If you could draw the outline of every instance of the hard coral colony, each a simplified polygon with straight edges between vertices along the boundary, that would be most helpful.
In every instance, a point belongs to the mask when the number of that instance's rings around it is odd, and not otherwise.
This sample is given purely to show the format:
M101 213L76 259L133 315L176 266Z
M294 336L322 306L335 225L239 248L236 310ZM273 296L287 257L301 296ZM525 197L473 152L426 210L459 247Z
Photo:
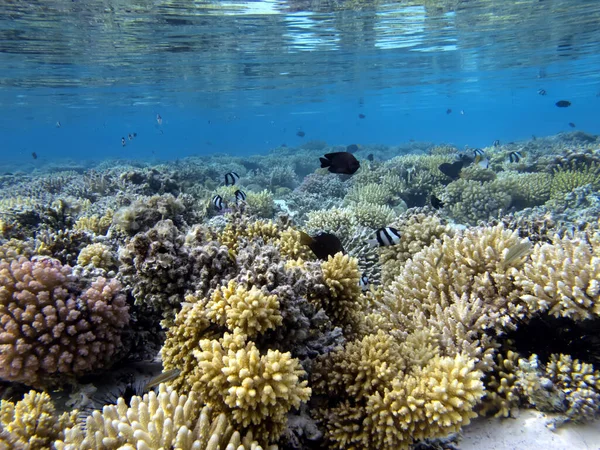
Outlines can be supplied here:
M488 159L485 168L449 145L400 149L358 145L352 157L361 163L342 175L319 167L320 155L340 155L339 149L310 141L299 149L279 148L265 156L189 158L176 169L168 165L133 167L105 163L83 174L73 171L3 178L0 190L0 372L2 391L0 444L7 448L138 449L407 449L424 440L434 447L481 415L511 416L521 407L553 413L553 426L593 419L600 409L600 311L599 138L574 134L522 143L528 152L498 144L478 151ZM156 388L104 401L92 392L118 392L125 379L143 384L162 371L166 373ZM447 166L461 160L458 176L447 176ZM519 159L505 156L519 151Z

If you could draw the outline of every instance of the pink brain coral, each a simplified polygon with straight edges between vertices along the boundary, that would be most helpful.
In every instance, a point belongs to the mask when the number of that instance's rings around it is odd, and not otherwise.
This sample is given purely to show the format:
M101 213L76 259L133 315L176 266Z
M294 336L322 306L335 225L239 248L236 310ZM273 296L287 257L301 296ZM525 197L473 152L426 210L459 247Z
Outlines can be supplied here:
M42 386L58 376L76 376L108 365L121 344L121 331L129 321L128 306L119 281L98 278L83 290L76 284L70 267L50 258L20 258L12 260L0 260L0 378L24 383L31 386Z

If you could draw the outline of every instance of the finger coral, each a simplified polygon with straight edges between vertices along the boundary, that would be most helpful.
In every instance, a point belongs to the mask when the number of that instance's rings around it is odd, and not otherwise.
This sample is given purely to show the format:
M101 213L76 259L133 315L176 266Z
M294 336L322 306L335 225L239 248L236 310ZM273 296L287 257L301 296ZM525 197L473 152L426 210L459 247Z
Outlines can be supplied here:
M27 450L38 450L50 448L55 441L63 438L65 428L75 426L78 413L76 410L69 413L64 413L58 416L54 406L48 394L34 391L29 391L24 398L16 403L4 400L0 403L0 421L1 425L0 440L0 448Z
M219 448L230 448L238 450L263 450L262 446L249 435L243 436L232 427L225 414L216 412L211 407L202 405L193 392L188 395L180 395L171 388L161 383L157 393L152 391L142 397L132 396L129 407L123 398L119 398L116 405L106 405L101 411L94 411L86 420L85 427L78 425L66 430L64 439L55 442L56 450L100 450L137 449L153 450L166 449L195 450L213 450Z
M90 286L82 290L77 287L71 275L71 268L49 258L37 258L29 259L22 257L13 261L0 260L0 344L0 377L6 380L21 382L33 386L40 386L59 376L77 376L96 369L108 366L121 344L120 334L129 321L128 307L118 281L99 278L92 282Z
M232 280L228 284L215 291L206 305L208 319L218 324L226 326L230 330L238 329L247 336L252 337L263 333L267 330L276 328L283 321L279 309L279 303L275 295L267 295L254 285L250 290Z
M97 268L101 268L107 270L115 266L115 259L109 247L100 243L94 243L96 244L91 244L85 247L81 250L77 259L77 263L82 266L91 265Z
M531 313L544 312L556 317L568 317L579 321L600 316L600 244L597 239L587 240L583 237L570 238L566 236L562 238L556 238L552 244L544 243L537 245L532 252L531 259L516 276L516 283L522 290L521 298L526 304Z

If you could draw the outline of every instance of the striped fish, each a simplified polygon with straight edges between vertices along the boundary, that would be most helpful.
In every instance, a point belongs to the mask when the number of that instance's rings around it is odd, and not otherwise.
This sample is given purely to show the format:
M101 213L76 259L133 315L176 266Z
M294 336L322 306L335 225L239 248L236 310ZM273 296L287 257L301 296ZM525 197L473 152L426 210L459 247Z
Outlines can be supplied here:
M212 199L212 203L215 207L217 210L221 211L223 208L223 200L221 196L219 195L215 195Z
M511 163L517 163L523 158L523 154L519 151L513 151L509 153L506 159L506 162Z
M375 238L368 241L371 246L381 246L379 247L389 246L397 244L400 240L401 236L400 232L396 229L392 227L385 227L377 230Z
M239 190L236 190L235 193L236 203L239 201L245 201L246 199L246 195L243 191Z
M240 177L239 176L236 172L230 172L225 175L225 185L227 186L231 185L233 186Z

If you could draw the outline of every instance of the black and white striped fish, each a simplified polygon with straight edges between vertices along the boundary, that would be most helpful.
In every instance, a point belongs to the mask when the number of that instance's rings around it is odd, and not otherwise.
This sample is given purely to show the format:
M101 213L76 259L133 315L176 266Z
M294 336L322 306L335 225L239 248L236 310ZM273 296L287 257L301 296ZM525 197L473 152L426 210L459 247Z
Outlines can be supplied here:
M400 232L396 229L392 227L385 227L377 230L375 238L368 241L371 246L389 246L397 244L400 240L401 236Z
M238 201L245 201L246 199L246 194L242 191L238 189L235 192L236 203Z
M493 142L493 146L495 147L499 147L500 145L500 141L498 140L494 140Z
M517 163L522 159L524 155L519 151L513 151L509 153L506 159L506 162L513 163Z
M239 175L235 172L230 172L225 175L225 185L227 186L231 185L235 185L236 181L240 179Z
M216 209L220 211L223 209L223 200L221 196L220 195L216 195L212 198L212 202Z
M479 157L483 158L485 157L485 153L482 149L478 148L477 148L473 150L474 159L475 158L479 156Z
M369 288L370 283L369 279L367 275L362 275L359 282L359 286L360 286L362 291L364 292L368 290Z

